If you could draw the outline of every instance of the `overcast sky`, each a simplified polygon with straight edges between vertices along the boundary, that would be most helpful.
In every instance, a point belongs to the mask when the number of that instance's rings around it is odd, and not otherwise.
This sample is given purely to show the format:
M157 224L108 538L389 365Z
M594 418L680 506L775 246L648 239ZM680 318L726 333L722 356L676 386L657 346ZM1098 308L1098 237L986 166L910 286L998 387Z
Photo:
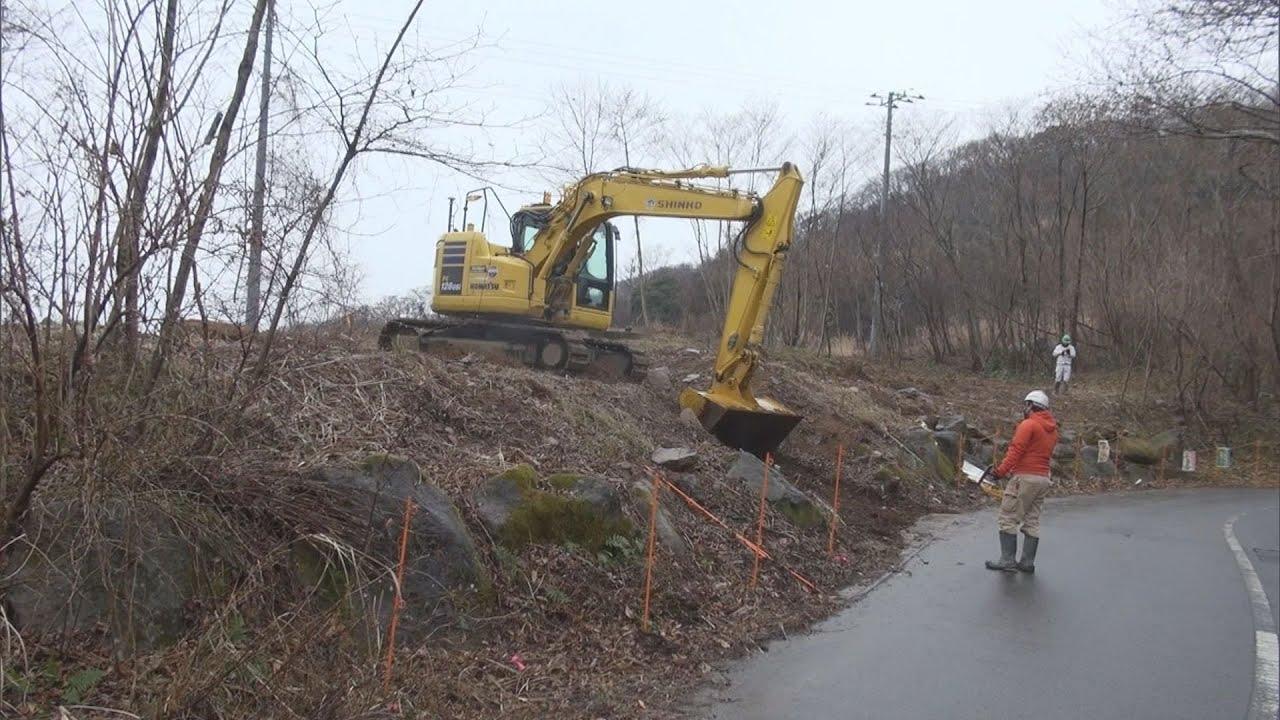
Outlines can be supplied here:
M1071 87L1089 34L1104 35L1122 10L1111 0L1024 0L1012 1L898 0L890 3L738 0L732 3L652 0L642 3L504 0L474 2L427 3L419 17L416 30L427 45L457 41L481 29L483 46L469 55L470 72L458 97L489 108L492 121L509 122L544 112L546 92L557 84L601 81L645 92L678 117L709 109L728 112L753 102L775 101L791 130L800 130L820 112L847 121L870 141L884 112L865 105L870 93L911 89L927 99L904 110L903 122L954 121L963 133L972 133L1009 107L1030 104L1046 92ZM429 283L434 242L444 230L448 196L461 197L478 182L429 164L375 160L364 165L355 189L362 200L344 207L341 223L351 233L351 251L363 270L363 295L372 300ZM339 0L329 12L331 20L344 26L362 55L389 45L411 3L406 1ZM468 142L500 159L517 143L526 148L536 144L536 129L530 124L515 132L450 129L447 143ZM495 180L515 187L502 193L508 209L537 199L546 184L527 174L496 175ZM693 238L666 226L654 237L654 254L674 261L691 257ZM501 222L488 230L506 234Z

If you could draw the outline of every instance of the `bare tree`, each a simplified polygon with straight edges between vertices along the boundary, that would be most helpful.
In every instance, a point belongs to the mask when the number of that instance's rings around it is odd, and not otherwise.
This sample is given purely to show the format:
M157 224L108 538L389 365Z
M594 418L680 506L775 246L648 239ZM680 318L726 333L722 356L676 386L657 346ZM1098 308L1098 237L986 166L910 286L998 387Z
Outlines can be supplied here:
M618 158L613 144L617 136L616 118L609 105L610 89L602 82L581 81L575 84L562 84L551 92L548 113L552 123L549 134L544 140L544 153L550 160L548 164L557 180L574 179L602 171Z
M628 87L604 97L610 111L613 136L620 148L624 165L631 167L641 151L654 146L654 135L664 123L664 117L657 103L647 96ZM639 216L633 216L636 247L636 262L642 324L649 325L644 259Z
M1102 64L1110 85L1109 96L1112 102L1127 109L1133 122L1152 130L1209 139L1244 140L1280 144L1280 5L1273 0L1168 0L1156 6L1140 7L1131 14L1119 53L1112 42L1104 45Z
M180 318L180 312L196 261L196 254L212 210L222 172L226 161L232 130L235 125L248 86L262 23L269 0L258 0L252 17L246 42L237 73L235 87L217 126L214 146L191 224L187 229L181 257L171 291L168 297L156 347L151 356L145 388L149 392L159 377L171 346Z
M111 472L106 455L155 440L157 423L190 361L189 330L193 311L208 339L208 321L239 316L242 304L236 297L245 244L253 137L240 113L268 0L254 2L252 17L236 19L230 0L199 4L126 0L78 5L76 13L51 13L34 6L5 3L0 21L0 160L0 316L4 323L0 382L15 365L31 381L31 394L4 397L5 417L22 416L21 424L2 423L4 451L23 445L21 472L1 462L0 490L6 534L15 532L43 478L63 464L88 477ZM466 69L460 59L476 44L462 43L434 52L397 41L382 65L344 77L317 57L330 33L314 13L282 18L285 43L273 121L272 182L267 191L266 296L277 309L271 332L261 344L232 324L224 335L242 339L242 362L267 356L282 325L353 304L358 282L326 209L336 200L352 156L390 153L476 172L483 166L468 151L428 142L429 130L451 123L485 124L446 93ZM210 64L240 59L232 78L206 71ZM315 169L331 157L339 162L335 181ZM220 390L223 397L235 397L235 385ZM177 370L168 361L182 354Z
M305 265L311 243L322 224L332 202L338 191L353 160L361 153L382 151L403 154L419 154L434 159L438 156L399 136L401 130L412 125L413 117L407 113L404 121L397 119L377 127L366 137L374 107L405 35L421 7L423 0L417 0L386 54L369 87L361 110L350 130L344 124L341 128L345 141L345 148L324 195L314 207L303 235L302 243L281 289L267 334L259 352L254 375L255 379L260 379L265 375L272 346L291 293Z

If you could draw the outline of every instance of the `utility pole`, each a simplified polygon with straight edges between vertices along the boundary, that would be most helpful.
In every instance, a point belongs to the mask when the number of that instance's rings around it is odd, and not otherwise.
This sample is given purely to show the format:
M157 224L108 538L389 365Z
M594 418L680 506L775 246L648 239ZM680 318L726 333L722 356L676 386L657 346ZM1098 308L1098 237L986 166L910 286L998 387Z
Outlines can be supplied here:
M869 96L875 100L866 104L872 106L877 106L886 108L885 143L882 192L880 206L880 226L873 252L873 264L875 279L873 291L873 305L868 350L874 357L880 350L879 338L880 326L883 321L883 254L888 234L887 208L889 192L893 110L901 103L911 103L925 98L921 95L912 95L906 92L891 91L885 96L876 93Z
M270 102L272 62L272 44L274 24L274 0L268 0L264 48L264 58L261 85L260 112L255 163L255 182L253 190L246 289L245 329L251 333L257 329L262 307L260 296L262 255L264 242L264 203L265 199L268 122Z

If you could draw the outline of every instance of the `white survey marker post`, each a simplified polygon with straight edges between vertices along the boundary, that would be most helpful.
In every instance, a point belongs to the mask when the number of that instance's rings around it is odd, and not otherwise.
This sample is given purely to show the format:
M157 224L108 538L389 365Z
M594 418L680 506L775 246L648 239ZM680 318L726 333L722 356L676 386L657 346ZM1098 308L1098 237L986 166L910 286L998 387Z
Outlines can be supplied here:
M1216 448L1216 466L1221 469L1226 469L1231 467L1231 448L1220 446Z
M1196 472L1196 452L1193 450L1184 450L1182 458L1182 472Z
M1099 464L1108 462L1110 457L1110 445L1108 441L1103 439L1100 439L1097 444L1098 450L1098 457L1097 461Z

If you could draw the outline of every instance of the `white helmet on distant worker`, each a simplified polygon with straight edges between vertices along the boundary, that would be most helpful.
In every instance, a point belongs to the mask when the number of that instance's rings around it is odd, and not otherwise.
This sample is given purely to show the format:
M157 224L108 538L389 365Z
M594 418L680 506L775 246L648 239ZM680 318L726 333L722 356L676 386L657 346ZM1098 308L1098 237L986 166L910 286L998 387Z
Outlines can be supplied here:
M1042 409L1048 409L1050 406L1050 400L1045 392L1038 390L1030 391L1025 398L1025 402L1030 403Z

